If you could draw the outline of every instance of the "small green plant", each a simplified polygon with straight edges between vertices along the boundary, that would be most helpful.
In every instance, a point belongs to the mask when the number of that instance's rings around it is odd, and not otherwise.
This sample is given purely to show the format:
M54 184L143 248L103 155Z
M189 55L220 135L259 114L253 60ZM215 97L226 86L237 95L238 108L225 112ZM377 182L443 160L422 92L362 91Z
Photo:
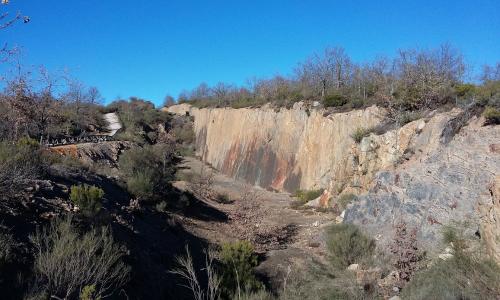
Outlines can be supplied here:
M351 99L350 104L349 102L351 108L356 109L363 107L364 105L365 104L363 99L359 98L356 98L352 100Z
M362 261L362 259L370 257L373 253L375 248L375 241L372 239L364 235L355 225L349 224L336 224L331 226L327 230L327 246L330 253L331 261L334 266L340 268L345 268L351 264Z
M406 111L402 112L396 116L396 121L399 126L403 126L409 123L419 119L423 117L422 116L421 112L417 111Z
M152 198L154 190L154 184L151 175L146 170L142 172L138 172L130 177L127 181L127 190L132 194L141 199L147 199Z
M16 244L14 239L12 235L8 232L2 232L2 227L0 227L0 270L1 272L3 267L3 266L11 260L13 255L15 244ZM1 274L0 277L0 282L3 276Z
M307 202L308 202L317 198L322 194L324 190L322 189L319 189L315 190L297 190L294 194L293 196L297 198L304 203Z
M102 205L101 203L104 195L104 191L97 187L84 184L85 185L72 185L70 195L70 200L81 209L82 213L87 216L93 216L97 214L101 209Z
M229 198L229 196L228 195L223 193L220 193L216 196L215 201L222 204L230 204L234 202Z
M155 207L158 212L165 212L167 207L167 203L164 201L160 201L162 202L157 203Z
M466 238L462 235L463 231L460 231L455 227L448 225L444 227L442 231L443 239L443 243L453 245L454 250L457 251L462 251L466 249L468 247Z
M464 230L468 225L466 221L462 224L450 225L445 226L442 232L444 243L452 245L454 255L445 260L440 259L436 261L428 268L423 269L418 272L403 290L402 297L407 299L496 299L500 293L500 266L494 261L488 258L483 257L480 251L469 251L469 243L475 242L464 234Z
M102 297L97 297L94 295L96 291L96 289L95 285L87 285L85 286L84 286L80 294L79 299L82 300L100 300L101 298Z
M360 143L364 137L369 136L369 135L372 131L371 129L365 128L357 128L351 136L356 143Z
M339 107L344 105L348 102L347 98L340 94L333 94L326 96L323 102L324 102L325 107Z
M496 108L489 106L487 107L486 107L483 113L484 118L485 117L487 125L488 124L500 124L500 110Z
M219 255L222 266L222 289L225 294L230 297L239 290L256 290L262 286L255 276L253 269L258 263L257 255L254 253L254 249L251 243L247 241L239 241L232 243L223 243Z
M337 201L342 210L346 209L349 204L357 200L357 196L353 194L349 193L350 194L344 194L339 197Z
M438 260L429 268L419 271L414 277L404 288L401 295L403 299L490 299L497 299L500 294L500 268L495 262L490 260L480 259L471 254L457 253L454 256L446 260Z

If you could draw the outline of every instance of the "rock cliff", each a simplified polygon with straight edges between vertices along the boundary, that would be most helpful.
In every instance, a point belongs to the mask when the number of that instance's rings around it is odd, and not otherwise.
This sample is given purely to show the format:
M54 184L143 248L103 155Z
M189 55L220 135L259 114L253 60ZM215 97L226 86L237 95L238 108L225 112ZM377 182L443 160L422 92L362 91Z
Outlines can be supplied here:
M269 107L254 109L231 109L227 108L197 109L184 104L167 108L171 112L182 114L188 113L194 117L194 128L196 135L197 154L214 167L235 178L245 180L250 183L274 190L293 192L298 189L327 188L331 181L344 181L350 176L351 150L354 142L350 135L358 128L367 128L379 124L385 112L377 107L325 116L323 110L308 110L297 105L292 110L282 109L277 111Z
M450 225L462 228L470 237L484 240L494 257L499 255L499 230L498 177L500 169L500 128L496 126L482 126L485 120L473 118L448 144L444 144L440 138L443 130L458 115L451 113L447 118L442 115L432 118L429 122L442 123L426 136L425 130L411 142L409 149L415 154L392 170L383 169L377 173L368 192L359 197L358 201L350 205L346 211L344 221L358 224L378 238L381 243L388 243L392 237L393 227L396 223L403 221L418 229L419 239L430 250L435 250L431 246L437 245L440 240L443 225Z
M277 111L268 107L253 109L234 109L224 108L198 109L185 104L168 108L169 112L194 116L197 149L197 154L214 167L229 175L266 188L292 192L298 189L326 188L320 200L321 205L335 205L338 194L351 193L361 196L347 207L344 222L355 223L374 236L381 245L390 243L395 223L404 221L411 227L416 227L423 247L432 252L438 250L443 225L466 226L466 234L484 241L492 258L500 259L500 202L499 198L500 154L500 126L483 126L484 120L477 117L470 119L460 108L441 113L433 112L421 119L378 135L370 134L358 144L350 137L357 128L370 128L381 124L385 114L383 109L375 107L342 113L328 114L323 110L309 110L297 104L291 110L283 109Z

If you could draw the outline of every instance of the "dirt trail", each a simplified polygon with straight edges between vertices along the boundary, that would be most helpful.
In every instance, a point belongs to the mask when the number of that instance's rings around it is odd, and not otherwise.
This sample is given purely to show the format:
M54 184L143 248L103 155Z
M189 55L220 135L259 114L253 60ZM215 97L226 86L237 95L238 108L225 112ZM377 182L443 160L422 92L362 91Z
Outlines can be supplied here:
M196 177L200 174L213 174L211 188L216 194L225 194L233 202L229 204L222 204L206 198L205 203L224 213L228 216L228 221L204 220L185 217L183 221L189 231L196 235L204 238L213 243L243 239L251 241L254 245L257 251L264 255L265 259L259 268L261 272L272 279L280 276L280 271L284 271L289 266L295 269L307 261L313 259L323 261L326 255L326 251L322 235L325 227L335 222L335 215L331 213L321 212L314 209L299 210L289 207L294 200L289 194L272 192L240 182L219 173L209 167L203 165L199 160L192 158L187 158L181 166L181 171L185 177ZM193 190L192 186L184 181L179 181L174 184L181 190Z
M106 134L109 136L114 136L118 130L120 130L122 127L118 116L117 113L107 113L103 115L104 120L108 123L108 124L107 128L109 132Z

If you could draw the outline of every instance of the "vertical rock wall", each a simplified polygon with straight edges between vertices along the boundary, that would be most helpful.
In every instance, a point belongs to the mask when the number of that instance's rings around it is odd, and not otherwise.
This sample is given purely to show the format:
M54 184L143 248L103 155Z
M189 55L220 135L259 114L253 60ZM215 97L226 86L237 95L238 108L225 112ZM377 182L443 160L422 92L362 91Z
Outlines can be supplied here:
M268 107L253 109L239 109L221 108L201 109L193 108L187 105L178 105L168 108L170 112L182 114L187 112L194 117L195 130L197 141L197 155L201 156L205 161L224 173L238 179L242 179L252 184L276 190L293 192L298 189L327 188L332 180L342 182L351 178L353 170L351 155L354 142L350 135L358 128L368 128L379 124L384 111L376 107L325 116L323 110L306 110L297 105L292 109L282 109L278 111Z

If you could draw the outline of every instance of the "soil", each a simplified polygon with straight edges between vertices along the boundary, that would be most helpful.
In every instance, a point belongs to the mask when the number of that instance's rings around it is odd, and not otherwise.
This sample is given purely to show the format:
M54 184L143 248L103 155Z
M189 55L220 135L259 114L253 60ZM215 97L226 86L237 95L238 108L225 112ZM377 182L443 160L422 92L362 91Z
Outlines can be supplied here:
M320 211L314 208L306 208L295 209L290 206L296 200L287 193L273 192L232 179L216 171L195 158L185 158L180 168L181 177L188 181L175 181L174 186L181 190L197 194L197 187L192 178L211 177L210 196L198 197L204 203L227 215L227 220L223 221L194 218L183 216L182 223L185 229L195 236L204 237L209 243L218 244L230 241L241 240L250 240L262 258L262 262L258 268L259 274L269 279L271 285L278 287L283 276L289 269L296 270L306 265L308 261L326 262L326 249L322 233L325 227L335 222L336 215L329 212ZM218 195L226 195L224 203L217 201Z

